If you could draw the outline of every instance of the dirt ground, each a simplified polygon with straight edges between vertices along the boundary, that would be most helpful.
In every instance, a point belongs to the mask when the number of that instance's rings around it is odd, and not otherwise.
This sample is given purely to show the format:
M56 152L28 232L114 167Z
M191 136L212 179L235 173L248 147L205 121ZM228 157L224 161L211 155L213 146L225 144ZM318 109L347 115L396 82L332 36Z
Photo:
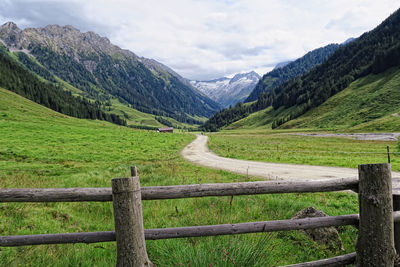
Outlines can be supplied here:
M242 160L220 157L208 149L207 143L208 137L204 135L198 135L194 141L185 147L181 153L185 159L196 164L217 169L225 170L236 173L268 179L307 180L320 180L332 178L343 178L358 177L358 169L335 167L315 166L291 164L284 164L261 162ZM393 172L392 177L400 178L400 172Z

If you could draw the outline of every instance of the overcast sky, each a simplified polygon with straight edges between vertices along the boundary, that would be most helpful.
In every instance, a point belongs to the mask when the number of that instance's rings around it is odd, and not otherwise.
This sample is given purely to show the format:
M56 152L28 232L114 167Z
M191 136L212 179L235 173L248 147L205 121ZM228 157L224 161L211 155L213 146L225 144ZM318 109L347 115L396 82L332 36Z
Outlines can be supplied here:
M0 24L13 20L20 28L31 27L40 27L50 24L71 25L83 31L93 31L110 39L112 43L132 51L138 55L155 59L171 67L183 76L192 79L203 80L217 78L239 72L254 70L262 74L270 70L276 63L300 57L310 50L332 43L340 43L351 37L356 37L374 28L400 6L400 0L242 0L62 0L0 0Z

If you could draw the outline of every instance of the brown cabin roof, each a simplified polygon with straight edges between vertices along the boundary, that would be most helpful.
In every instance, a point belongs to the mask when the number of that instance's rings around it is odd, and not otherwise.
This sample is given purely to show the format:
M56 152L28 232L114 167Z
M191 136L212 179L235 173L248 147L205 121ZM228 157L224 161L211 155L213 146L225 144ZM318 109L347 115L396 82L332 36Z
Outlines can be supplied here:
M173 131L174 128L173 127L170 127L166 128L158 128L158 131L162 132L163 131Z

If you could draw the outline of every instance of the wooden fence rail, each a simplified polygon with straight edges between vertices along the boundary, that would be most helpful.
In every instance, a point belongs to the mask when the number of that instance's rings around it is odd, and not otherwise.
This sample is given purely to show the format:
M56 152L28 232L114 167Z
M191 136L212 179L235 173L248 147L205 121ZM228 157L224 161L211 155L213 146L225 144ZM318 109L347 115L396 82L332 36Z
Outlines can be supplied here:
M333 216L288 220L266 221L247 223L212 225L153 229L144 229L145 240L156 240L163 239L208 236L239 234L296 230L318 228L322 227L352 225L358 226L359 218L358 214L349 215ZM0 236L0 246L6 247L51 244L90 243L109 242L116 241L115 236L115 231L105 231L103 232L92 232L74 233L52 234L26 235L8 236ZM393 218L395 222L400 222L400 211L393 212Z
M146 240L152 240L176 238L224 235L264 232L270 232L292 230L307 229L332 226L357 225L359 218L357 213L352 215L330 216L322 217L287 220L266 221L246 223L214 225L153 229L148 229L144 230ZM115 232L92 232L90 233L78 233L56 234L16 236L4 236L0 237L0 246L18 246L29 245L52 244L77 243L93 243L100 242L115 241ZM396 221L400 221L400 212L395 213Z
M209 184L179 185L173 186L154 186L141 188L141 196L142 200L155 200L218 196L248 195L282 193L299 193L322 192L327 192L349 190L357 191L358 187L358 178L343 178L341 179L318 180L300 181L286 181L281 180L271 181L253 182ZM112 201L112 192L111 188L65 188L37 189L34 188L30 189L0 189L0 202L76 202L97 201L101 202L108 201Z
M315 261L296 264L288 265L283 267L309 267L324 266L328 267L344 266L349 265L355 263L356 259L356 254L355 252L353 253L347 254L330 258Z
M394 222L400 222L400 212L393 212L392 191L392 183L390 175L390 164L371 164L359 166L360 181L354 178L327 180L293 181L275 181L217 184L205 184L172 186L140 187L136 168L132 167L132 177L113 179L113 188L28 189L0 189L0 202L64 202L87 201L113 201L115 225L115 231L103 232L57 234L17 236L0 236L0 246L17 246L47 244L88 243L117 241L117 266L153 266L146 254L145 239L150 240L191 237L225 235L306 229L333 226L352 225L359 225L359 239L356 253L336 257L292 266L341 266L356 262L356 266L375 266L377 258L381 261L385 261L386 266L392 266L394 258ZM245 223L198 226L143 230L143 224L141 200L166 199L215 196L249 195L258 194L291 193L341 191L352 190L359 193L360 217L359 214L289 220L255 222ZM369 209L374 215L368 215ZM396 237L397 241L400 245L400 238ZM361 260L360 255L365 255Z

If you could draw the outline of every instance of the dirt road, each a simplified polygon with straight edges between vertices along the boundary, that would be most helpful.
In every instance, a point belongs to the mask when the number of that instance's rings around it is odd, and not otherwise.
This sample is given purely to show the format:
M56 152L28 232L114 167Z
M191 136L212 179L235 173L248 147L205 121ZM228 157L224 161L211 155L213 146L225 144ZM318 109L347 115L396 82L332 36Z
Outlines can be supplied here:
M314 166L306 165L286 164L270 163L233 159L221 157L210 151L207 146L208 137L203 135L198 135L195 140L183 149L182 154L185 159L196 164L213 168L251 176L255 176L267 179L300 179L305 180L309 179L316 180L331 178L339 178L356 177L358 173L357 169L334 167ZM400 178L400 172L393 172L392 177Z

